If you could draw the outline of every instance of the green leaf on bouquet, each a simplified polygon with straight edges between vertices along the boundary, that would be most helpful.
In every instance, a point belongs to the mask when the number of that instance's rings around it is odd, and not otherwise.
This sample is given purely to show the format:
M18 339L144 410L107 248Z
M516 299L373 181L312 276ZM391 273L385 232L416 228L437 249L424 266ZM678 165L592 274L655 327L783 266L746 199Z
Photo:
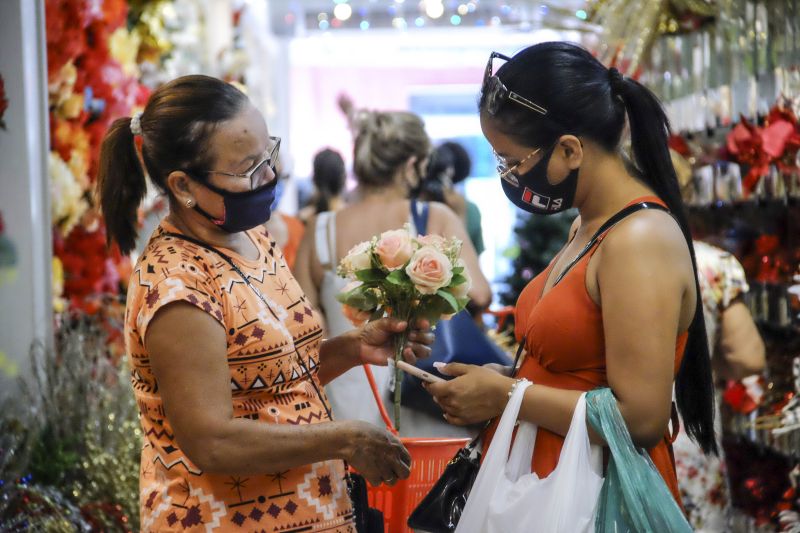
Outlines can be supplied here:
M362 285L351 290L345 293L340 293L336 295L337 301L363 311L372 311L379 305L378 297L372 289L366 286Z
M454 276L463 274L464 270L464 267L458 266L460 267L454 267L452 270L452 272Z
M386 281L396 285L402 285L409 284L410 280L407 275L401 268L392 272L386 277Z
M448 314L458 312L460 309L457 299L450 293L444 290L439 290L436 294L442 298L449 305Z
M462 274L454 274L451 281L450 286L452 287L460 285L467 282L467 278Z
M418 308L417 313L417 317L428 319L433 324L440 320L443 315L450 314L452 313L449 303L441 297L437 295L433 295L423 300Z
M367 283L373 283L383 281L386 277L386 273L378 269L366 269L364 270L360 270L355 273L356 278L360 281Z

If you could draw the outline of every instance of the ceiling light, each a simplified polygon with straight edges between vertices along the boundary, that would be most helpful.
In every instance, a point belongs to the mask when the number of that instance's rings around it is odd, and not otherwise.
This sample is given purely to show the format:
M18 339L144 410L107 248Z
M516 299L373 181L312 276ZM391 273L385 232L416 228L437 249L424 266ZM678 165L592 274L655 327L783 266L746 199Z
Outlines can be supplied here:
M350 5L346 3L342 3L336 5L334 9L334 16L338 19L342 21L346 21L351 17L352 13L352 9Z
M443 15L444 11L444 7L441 0L427 0L425 3L425 11L428 17L434 19L438 19Z

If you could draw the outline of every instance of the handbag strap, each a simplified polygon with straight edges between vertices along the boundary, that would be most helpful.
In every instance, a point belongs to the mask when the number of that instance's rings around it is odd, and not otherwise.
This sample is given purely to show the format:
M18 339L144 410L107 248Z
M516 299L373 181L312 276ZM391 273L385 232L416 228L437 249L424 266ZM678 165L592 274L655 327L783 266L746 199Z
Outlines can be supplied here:
M248 277L233 260L230 256L210 245L192 237L174 232L165 232L164 235L190 242L207 250L217 255L227 262L231 267L241 278L244 282L270 311L277 320L277 316L259 289L253 285ZM295 359L299 365L314 389L325 410L329 420L333 422L332 411L317 385L316 381L303 361L299 356Z
M319 214L316 220L315 235L315 244L317 256L322 267L326 270L331 270L335 272L336 268L335 259L336 254L335 237L335 212L324 212Z
M418 236L427 235L427 228L429 217L429 204L426 202L418 202L417 200L412 198L410 201L410 205L411 217L415 227Z
M602 225L578 254L566 267L559 275L554 282L553 286L559 283L566 275L597 243L602 236L625 218L638 211L645 209L658 209L669 213L669 209L661 204L653 202L640 202L631 205L618 212L609 219Z

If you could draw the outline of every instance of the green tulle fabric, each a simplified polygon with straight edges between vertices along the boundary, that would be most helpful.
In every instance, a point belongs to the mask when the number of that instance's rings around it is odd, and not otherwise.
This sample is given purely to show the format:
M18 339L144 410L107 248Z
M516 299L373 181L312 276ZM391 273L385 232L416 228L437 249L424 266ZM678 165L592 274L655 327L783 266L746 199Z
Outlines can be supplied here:
M609 388L601 388L589 392L586 397L587 419L591 426L608 444L611 455L598 503L595 525L595 532L600 533L691 532L692 529L663 479L648 454L633 443L624 420L620 413L616 399Z

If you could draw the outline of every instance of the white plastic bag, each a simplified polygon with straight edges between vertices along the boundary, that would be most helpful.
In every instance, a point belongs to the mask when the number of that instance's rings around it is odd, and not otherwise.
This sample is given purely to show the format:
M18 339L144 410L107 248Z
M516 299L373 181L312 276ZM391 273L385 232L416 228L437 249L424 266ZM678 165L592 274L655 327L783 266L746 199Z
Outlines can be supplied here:
M531 382L523 381L518 384L504 411L492 442L480 469L457 527L456 533L577 533L594 531L595 510L603 479L592 462L592 452L587 431L585 393L579 398L556 469L543 480L530 470L538 426L521 420L513 447L509 455L513 433L524 394Z

